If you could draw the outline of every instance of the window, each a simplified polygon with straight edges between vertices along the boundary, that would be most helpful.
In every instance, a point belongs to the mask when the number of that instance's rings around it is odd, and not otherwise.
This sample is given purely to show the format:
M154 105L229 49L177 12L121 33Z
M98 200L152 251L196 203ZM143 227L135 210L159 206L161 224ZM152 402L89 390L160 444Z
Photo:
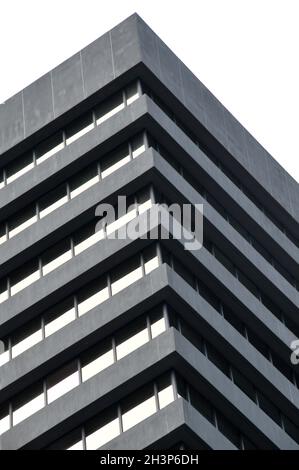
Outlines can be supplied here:
M142 269L140 265L140 256L138 255L122 264L113 270L111 277L111 283L112 295L116 294L128 286L142 277Z
M70 180L70 195L72 199L77 196L86 190L90 187L99 182L99 178L98 174L97 165L93 164L84 169L83 169Z
M288 417L284 416L283 418L284 426L285 431L298 443L299 443L299 429Z
M1 281L0 279L0 303L1 303L8 299L7 281L6 279L2 279Z
M98 417L93 420L87 425L85 430L86 436L86 446L87 450L95 450L102 446L120 434L120 430L119 421L116 409L112 409L107 411L103 413Z
M159 409L161 409L165 407L169 404L174 401L174 398L173 387L171 383L171 378L169 373L165 376L160 378L157 383L158 393Z
M40 217L41 218L45 217L47 215L64 204L68 201L66 184L64 184L57 188L56 188L41 199L39 203Z
M241 272L238 269L237 274L238 280L255 296L259 299L260 299L260 292L256 285L246 276Z
M184 321L183 322L180 318L181 332L197 349L203 353L204 353L204 340L196 330Z
M226 320L242 335L244 336L244 325L242 321L225 305L223 305L223 315Z
M7 431L10 427L10 421L9 416L8 405L5 405L0 407L0 435Z
M224 255L222 251L220 251L214 244L213 247L214 255L219 262L228 270L235 276L236 272L235 266L234 266L233 262L230 261L227 256Z
M11 339L12 343L12 358L14 358L44 339L42 338L41 319L31 321L22 327L14 334L13 334Z
M174 259L174 263L173 261L174 266L174 270L192 287L195 288L195 279L192 273L187 269L185 267L178 259Z
M117 230L121 227L128 223L137 216L137 212L136 208L131 208L127 213L121 216L114 221L107 225L106 229L107 235L109 235Z
M117 149L111 153L102 158L100 163L101 167L101 175L103 179L130 161L130 155L129 151L128 144L124 144Z
M261 409L276 422L280 427L281 425L281 419L280 410L267 398L262 393L258 391L258 403Z
M96 121L97 125L99 125L112 116L117 113L124 108L124 106L122 92L120 92L111 97L97 107L95 111L96 117Z
M92 129L94 128L94 126L93 117L91 112L90 112L83 116L82 116L76 120L70 125L67 127L66 132L66 144L68 145L75 141L79 138L84 135Z
M2 169L0 169L0 189L4 187L5 183L4 185L4 170Z
M39 410L45 406L45 402L43 388L43 383L38 384L33 386L22 392L13 402L13 427L19 423Z
M0 245L6 241L7 240L6 231L6 225L4 224L0 224Z
M138 209L138 213L141 214L152 207L153 203L151 199L150 189L148 186L137 193Z
M37 165L43 162L50 157L62 149L64 146L62 131L59 131L58 133L52 136L37 146L35 151L36 161Z
M135 82L126 87L126 88L125 92L127 105L129 105L135 101L139 97L138 88L138 84L139 83Z
M125 400L125 404L121 407L122 411L122 418L123 430L124 432L153 414L157 411L153 385L144 388L140 390L131 397Z
M20 291L28 286L40 278L39 265L38 260L34 260L25 264L22 268L20 268L12 274L10 278L11 284L11 294L12 296L16 294Z
M112 343L111 338L107 340L103 341L82 355L81 361L82 375L82 380L83 382L87 380L100 372L114 363L114 357L112 347Z
M192 388L194 387L190 387L190 401L192 405L196 409L209 421L213 424L214 424L214 416L213 409L211 405L207 399L205 398L199 393Z
M247 337L249 342L262 354L267 358L269 359L269 349L267 345L250 329L247 329Z
M0 340L0 367L9 361L9 344L8 340L4 339L6 340Z
M104 301L109 297L107 282L106 278L101 278L103 279L97 280L86 286L79 292L78 297L78 311L80 316L84 314Z
M54 307L46 313L44 317L45 325L45 336L47 337L54 333L65 326L71 322L75 320L76 316L75 317L74 298L71 298Z
M211 362L213 362L216 366L218 368L228 377L230 373L230 369L229 364L226 360L212 345L208 343L207 345L206 343L207 352L207 356Z
M47 448L49 450L83 450L82 432L81 429L77 429L57 441L52 445Z
M32 204L21 211L12 217L8 222L9 234L9 238L13 237L37 221L36 205Z
M7 183L8 184L14 181L21 176L26 173L34 167L33 159L33 155L32 153L28 153L28 154L23 155L10 163L8 165L6 169L6 173Z
M222 414L217 411L217 426L220 432L226 436L237 448L240 448L240 434L233 424L228 421Z
M74 236L74 251L76 256L91 246L104 238L104 231L103 229L96 231L97 223L93 222L88 224L78 231Z
M123 357L127 355L149 341L148 328L147 329L146 318L141 318L143 319L136 320L129 326L131 327L126 327L125 330L116 335L116 348L117 360L119 360Z
M145 274L148 274L159 266L159 260L157 254L157 246L158 245L154 244L144 250L143 258L144 260L144 264Z
M132 155L133 159L137 158L139 155L145 151L144 135L141 133L133 139L132 146Z
M255 388L251 382L246 378L246 376L233 367L232 366L232 371L233 381L249 398L255 402L256 402L256 392Z
M151 314L151 334L152 338L156 337L165 331L166 329L165 319L162 311L158 311Z
M72 362L61 368L47 378L47 399L48 403L51 403L58 398L74 388L79 385L79 380L78 363L76 360Z
M66 239L47 250L41 257L42 263L42 271L44 276L60 266L72 258L71 246L70 239Z

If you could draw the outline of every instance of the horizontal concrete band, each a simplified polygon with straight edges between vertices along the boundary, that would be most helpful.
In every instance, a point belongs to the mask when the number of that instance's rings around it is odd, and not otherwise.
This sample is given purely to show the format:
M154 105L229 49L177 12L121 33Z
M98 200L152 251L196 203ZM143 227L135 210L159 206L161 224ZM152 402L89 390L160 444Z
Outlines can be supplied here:
M78 319L23 353L11 362L2 366L0 400L3 401L25 387L37 381L55 368L69 360L94 343L99 341L115 331L142 313L147 311L161 301L165 300L179 312L184 310L184 317L221 350L225 350L228 359L242 370L253 383L257 383L257 374L260 388L274 396L280 407L292 416L299 407L299 391L242 336L179 276L164 264L163 265L149 275L102 304L96 307L86 315ZM122 302L118 302L121 294Z
M298 197L298 184L287 173L223 106L137 15L133 15L126 20L44 76L7 101L0 109L0 150L3 154L24 139L38 131L59 116L61 116L105 86L141 63L147 67L161 84L169 90L176 98L178 105L183 106L213 138L217 140L231 157L231 164L237 163L263 187L298 222L299 218Z
M70 177L95 159L98 160L108 152L116 148L121 143L134 136L134 132L140 131L148 110L148 97L142 96L133 103L102 123L99 127L94 128L71 144L59 151L41 164L0 190L0 216L3 217L15 210L19 208L21 202L25 199L27 204Z
M226 377L201 353L176 331L172 328L161 335L70 392L65 395L2 435L2 449L23 448L41 448L86 420L121 398L168 369L173 368L190 380L194 386L198 385L202 391L207 391L209 397L216 407L218 402L223 407L230 407L229 413L230 419L234 422L243 430L250 434L258 432L261 445L270 448L274 446L286 449L298 449L298 445Z
M237 249L242 256L236 254L236 261L240 263L241 259L245 258L243 270L247 273L251 271L257 282L263 283L264 290L269 290L271 297L275 298L274 286L278 300L281 301L280 295L284 294L284 309L293 315L295 322L299 304L299 293L228 223L154 150L148 149L144 154L130 163L130 172L127 171L127 167L120 169L108 179L96 185L55 211L55 213L33 225L0 247L0 258L2 262L2 276L10 272L21 262L34 257L34 252L39 253L43 247L51 240L51 246L59 237L59 231L65 230L67 223L76 228L76 220L80 219L88 214L96 204L110 196L123 191L128 187L144 184L149 180L159 188L161 184L165 193L169 194L167 190L171 184L182 196L193 204L200 203L204 204L204 211L205 219L220 235L222 244L226 242L230 246ZM148 172L155 169L157 174L149 176ZM158 176L164 176L166 181L162 183ZM173 196L173 192L169 196Z
M223 173L192 141L161 109L146 96L142 96L137 101L102 124L103 127L94 129L70 146L65 148L31 172L33 179L28 180L28 175L24 175L16 181L0 191L0 216L4 217L7 212L18 206L25 196L27 203L46 191L63 180L91 159L103 154L122 141L125 135L129 138L134 129L141 130L144 124L168 149L175 144L174 154L181 158L181 151L184 151L184 163L194 176L198 175L199 180L204 179L211 192L222 201L227 200L232 207L232 211L241 209L244 226L248 226L254 233L257 229L262 232L264 246L274 243L277 258L281 260L284 255L288 255L291 272L296 272L299 259L299 250L292 243ZM172 137L172 143L168 138Z
M184 399L180 398L165 408L135 426L131 429L123 433L108 443L100 448L100 450L139 450L148 448L153 449L167 448L182 441L187 444L194 445L192 437L199 438L203 445L210 449L219 450L236 450L235 446L194 408L187 402ZM198 442L196 442L196 448L198 448Z
M52 304L64 298L84 283L103 273L109 268L136 253L140 245L144 247L145 240L102 240L62 266L30 286L0 305L1 328L4 334L9 329L16 327L18 323L23 322L26 312L26 321L46 309ZM284 348L284 353L289 350L289 345L295 336L277 319L244 287L204 248L197 251L187 252L183 250L181 240L174 240L178 247L176 254L182 257L189 257L190 267L195 272L204 268L206 275L205 282L212 283L216 280L220 287L229 292L229 300L236 302L241 302L245 308L250 314L246 321L254 327L258 319L259 328L263 328L264 332L272 341L282 343L279 347ZM152 225L148 229L157 227L155 221L151 221ZM144 213L140 218L147 217ZM100 272L98 266L102 266Z

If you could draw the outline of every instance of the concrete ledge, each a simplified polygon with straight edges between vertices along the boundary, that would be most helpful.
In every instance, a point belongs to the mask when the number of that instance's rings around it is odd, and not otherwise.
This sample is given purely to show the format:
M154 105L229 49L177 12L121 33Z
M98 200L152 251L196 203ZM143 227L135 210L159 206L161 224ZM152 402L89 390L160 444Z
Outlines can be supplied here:
M152 172L154 168L153 151L149 149L139 156L139 157L118 170L107 178L91 187L76 197L57 209L51 214L40 220L0 246L1 274L3 275L7 274L25 262L32 259L39 254L45 249L52 246L66 236L75 231L85 223L95 220L95 207L101 202L107 202L116 203L118 194L126 193L128 186L133 193L153 180L152 179Z
M146 116L149 100L146 96L142 96L129 106L120 111L97 127L93 129L70 145L64 148L43 163L0 190L0 216L4 218L19 208L20 202L24 205L24 200L29 203L64 181L93 161L98 160L102 156L115 148L120 144L134 135L135 130L142 130L142 121Z
M219 450L236 450L235 446L194 408L184 399L180 398L155 414L130 429L100 448L100 450L139 450L147 448L154 449L164 449L181 441L188 443L190 439L190 432L202 441L203 445L210 449Z
M101 340L124 326L162 301L166 295L165 290L168 285L168 271L167 266L163 265L124 290L91 310L71 323L26 351L8 363L1 366L0 385L0 401L2 402L47 374L51 371Z
M33 415L2 435L2 443L3 449L31 448L36 449L42 448L88 419L101 410L106 408L142 385L151 381L155 377L172 368L176 370L204 394L206 394L214 405L220 407L238 427L250 437L259 435L258 439L262 448L299 449L298 445L242 392L218 369L201 353L176 331L172 328L153 340L87 381Z

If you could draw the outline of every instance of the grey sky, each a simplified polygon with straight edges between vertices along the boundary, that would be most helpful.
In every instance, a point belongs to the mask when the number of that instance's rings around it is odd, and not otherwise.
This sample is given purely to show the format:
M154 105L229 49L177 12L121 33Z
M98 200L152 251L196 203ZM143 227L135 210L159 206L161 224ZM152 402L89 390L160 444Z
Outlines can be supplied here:
M0 2L1 27L0 32L1 66L0 83L0 103L76 52L135 11L140 14L166 43L216 96L293 177L299 181L298 119L299 99L299 67L298 60L299 30L299 0L151 0L83 0L11 0Z

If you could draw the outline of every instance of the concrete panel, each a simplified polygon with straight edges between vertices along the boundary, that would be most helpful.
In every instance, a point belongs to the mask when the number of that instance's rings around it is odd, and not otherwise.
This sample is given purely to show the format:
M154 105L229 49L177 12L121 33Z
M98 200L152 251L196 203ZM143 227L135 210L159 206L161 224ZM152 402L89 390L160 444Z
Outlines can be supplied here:
M82 70L81 54L77 53L57 67L52 72L53 90L54 110L55 117L62 114L85 98Z
M84 86L87 97L97 91L111 81L114 77L114 67L110 39L110 34L106 33L88 46L82 50L82 60L83 68Z
M100 450L139 450L147 448L162 448L154 445L161 440L168 442L168 445L175 444L181 440L188 443L188 434L191 431L211 449L218 450L236 450L235 446L195 409L187 402L181 398L166 407L119 436L100 448ZM175 437L171 436L175 433Z
M114 364L33 415L2 435L2 445L4 449L15 449L25 446L37 449L48 444L101 411L137 389L168 369L175 351L174 331L170 330L164 333L120 361Z
M0 104L0 156L4 151L13 146L19 142L24 138L25 132L24 123L23 108L23 104L22 91L7 100L5 103Z
M161 41L157 41L157 47L159 56L161 79L166 86L171 89L174 95L178 98L182 100L183 96L181 82L181 78L179 60L165 44Z
M47 374L53 369L73 358L74 354L77 355L97 342L115 332L133 320L137 316L148 311L152 307L156 305L160 298L163 299L165 295L165 290L168 285L168 268L163 265L124 290L118 295L114 296L91 310L85 315L75 320L15 358L10 362L2 366L0 378L0 400L3 401Z
M137 15L133 15L122 22L110 31L111 44L114 67L114 77L119 76L137 64L141 59L141 55L139 39L137 32Z
M48 73L24 89L23 98L24 96L24 108L25 130L26 136L33 134L37 130L49 123L54 117L53 99L51 78L51 74Z

